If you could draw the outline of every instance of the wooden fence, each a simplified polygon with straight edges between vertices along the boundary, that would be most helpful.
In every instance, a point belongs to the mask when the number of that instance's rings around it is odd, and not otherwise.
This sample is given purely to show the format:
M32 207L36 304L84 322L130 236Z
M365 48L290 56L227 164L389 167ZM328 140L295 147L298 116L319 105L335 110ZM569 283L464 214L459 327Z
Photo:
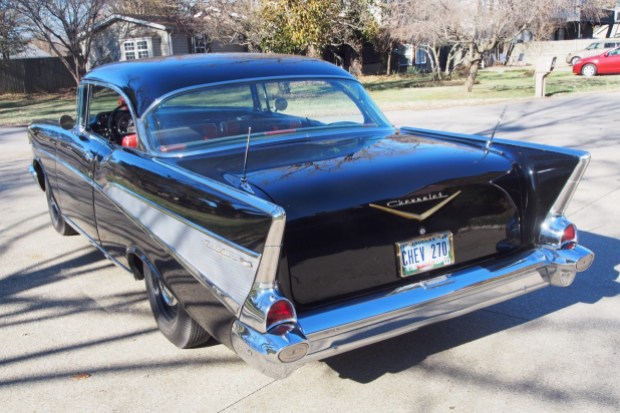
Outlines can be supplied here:
M23 94L46 92L54 92L66 88L75 87L75 82L70 73L59 58L46 57L48 58L35 58L4 60L0 60L0 94L8 93Z

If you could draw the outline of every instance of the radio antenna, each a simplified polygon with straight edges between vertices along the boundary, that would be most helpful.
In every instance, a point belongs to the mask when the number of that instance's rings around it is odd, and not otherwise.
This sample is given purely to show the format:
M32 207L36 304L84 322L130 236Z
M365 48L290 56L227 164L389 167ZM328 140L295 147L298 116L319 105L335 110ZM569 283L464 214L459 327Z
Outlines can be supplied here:
M500 126L503 120L503 118L507 109L507 106L505 106L502 112L499 117L494 129L493 130L490 137L487 141L485 148L488 152L491 146L496 133Z
M251 127L248 127L248 132L247 136L246 147L244 156L243 171L240 184L241 188L249 192L253 192L248 184L247 175L247 165L248 157L250 146L251 131Z

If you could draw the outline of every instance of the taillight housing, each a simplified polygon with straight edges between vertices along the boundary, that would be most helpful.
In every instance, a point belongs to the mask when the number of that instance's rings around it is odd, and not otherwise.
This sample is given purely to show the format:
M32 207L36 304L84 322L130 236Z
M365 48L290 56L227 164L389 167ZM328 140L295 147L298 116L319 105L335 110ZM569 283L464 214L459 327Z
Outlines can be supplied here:
M296 317L295 312L293 306L289 301L284 299L279 300L274 302L269 308L267 312L266 323L266 329L268 330L278 325L289 322L296 322Z
M561 242L561 246L560 244L561 249L574 249L577 244L577 229L574 224L570 224L565 227L562 235Z
M541 245L546 245L555 249L574 249L578 242L578 232L576 226L565 218L565 217L561 215L559 216L551 216L546 219L541 228L540 241Z

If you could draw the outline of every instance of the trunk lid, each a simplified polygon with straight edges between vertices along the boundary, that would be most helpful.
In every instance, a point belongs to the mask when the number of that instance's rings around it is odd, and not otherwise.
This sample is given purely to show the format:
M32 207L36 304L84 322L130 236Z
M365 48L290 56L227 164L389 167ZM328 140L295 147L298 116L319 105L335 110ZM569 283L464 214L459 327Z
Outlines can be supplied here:
M448 268L455 268L520 246L519 212L510 196L497 182L514 174L512 162L498 153L481 151L478 147L413 135L402 135L370 130L349 138L346 134L308 141L258 146L249 152L247 179L257 194L267 197L285 209L287 216L284 244L284 259L287 264L289 286L291 295L298 305L311 305L431 276L447 268L425 271L406 278L401 277L403 259L399 255L398 243L424 238L433 234L447 234L451 236L454 261ZM198 162L192 159L178 162L184 167L235 185L243 171L242 154L236 153Z

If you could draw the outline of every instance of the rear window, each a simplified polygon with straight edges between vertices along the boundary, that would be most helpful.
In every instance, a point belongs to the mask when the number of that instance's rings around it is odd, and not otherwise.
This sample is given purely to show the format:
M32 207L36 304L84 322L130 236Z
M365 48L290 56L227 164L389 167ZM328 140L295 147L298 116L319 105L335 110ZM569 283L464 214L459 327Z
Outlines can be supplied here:
M151 146L156 151L166 153L194 150L221 145L245 143L248 135L254 140L278 138L283 135L333 128L382 127L390 126L358 82L345 79L280 79L227 84L194 89L177 94L163 101L145 115L145 122ZM312 135L304 135L305 140Z

